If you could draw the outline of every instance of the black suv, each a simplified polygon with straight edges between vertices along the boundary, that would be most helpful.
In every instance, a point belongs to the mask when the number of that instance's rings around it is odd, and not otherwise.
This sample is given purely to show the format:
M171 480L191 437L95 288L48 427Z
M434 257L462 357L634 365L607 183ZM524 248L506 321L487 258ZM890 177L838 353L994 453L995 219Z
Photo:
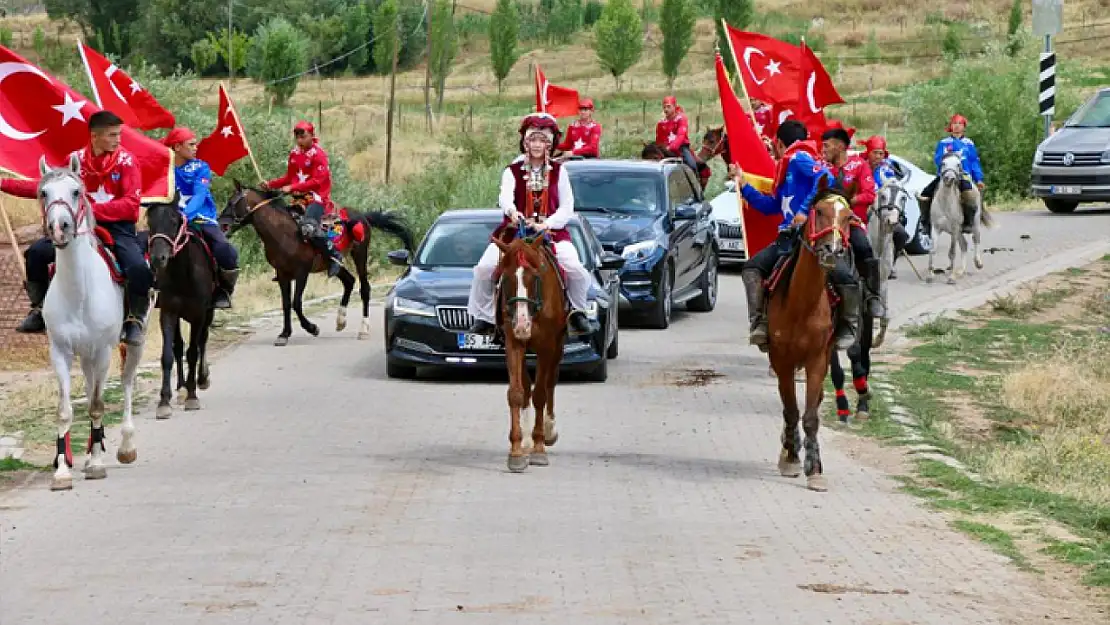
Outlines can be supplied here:
M605 250L621 255L626 261L620 272L620 308L643 316L650 327L664 329L670 325L673 304L685 303L689 310L707 312L713 310L717 301L719 248L709 203L705 200L694 172L676 158L659 161L589 159L564 163L574 194L575 210L590 222Z

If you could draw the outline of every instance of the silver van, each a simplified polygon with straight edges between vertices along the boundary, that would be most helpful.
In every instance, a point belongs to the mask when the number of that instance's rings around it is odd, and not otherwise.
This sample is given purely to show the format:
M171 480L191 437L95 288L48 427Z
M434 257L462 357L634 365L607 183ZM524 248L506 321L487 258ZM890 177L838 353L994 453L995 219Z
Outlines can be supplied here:
M1032 191L1034 196L1042 199L1048 210L1055 213L1071 213L1081 203L1110 201L1110 88L1103 88L1075 112L1063 126L1041 143L1035 153L1032 169Z

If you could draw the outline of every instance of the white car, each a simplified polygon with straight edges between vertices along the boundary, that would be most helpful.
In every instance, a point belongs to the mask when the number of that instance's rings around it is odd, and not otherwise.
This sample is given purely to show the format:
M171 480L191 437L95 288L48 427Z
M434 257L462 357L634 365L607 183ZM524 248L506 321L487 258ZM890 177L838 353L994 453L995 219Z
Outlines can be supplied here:
M740 219L740 207L733 181L727 181L725 191L711 200L712 218L716 225L718 236L721 262L744 262L745 257ZM932 245L930 239L920 231L920 211L916 198L931 181L933 177L908 161L895 155L889 156L899 180L910 195L909 199L902 208L906 218L907 230L913 235L905 250L909 255L920 255L927 254Z

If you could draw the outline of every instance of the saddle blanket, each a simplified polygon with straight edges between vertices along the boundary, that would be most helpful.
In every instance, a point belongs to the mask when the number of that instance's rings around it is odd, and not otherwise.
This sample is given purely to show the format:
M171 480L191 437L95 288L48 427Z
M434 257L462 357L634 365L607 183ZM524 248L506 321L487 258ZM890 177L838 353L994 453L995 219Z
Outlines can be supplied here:
M107 265L113 282L121 285L125 283L125 278L122 269L110 247L114 245L114 240L111 234L101 226L96 226L94 232L98 240L97 249L98 253ZM55 263L50 263L48 270L50 278L53 278L56 267Z

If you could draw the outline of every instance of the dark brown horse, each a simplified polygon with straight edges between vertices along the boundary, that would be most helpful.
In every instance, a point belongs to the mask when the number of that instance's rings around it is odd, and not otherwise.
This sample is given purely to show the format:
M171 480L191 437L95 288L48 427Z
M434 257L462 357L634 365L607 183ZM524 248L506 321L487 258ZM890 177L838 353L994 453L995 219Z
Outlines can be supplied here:
M803 445L798 432L799 412L795 386L795 371L805 369L806 401L802 424L804 430L805 470L808 488L819 491L827 490L817 437L820 419L819 409L823 396L823 384L828 371L834 326L828 274L847 252L847 230L852 213L846 198L828 189L827 178L822 177L801 240L768 298L768 351L772 370L778 379L780 396L783 406L784 427L778 467L783 476L796 477L803 471L799 455Z
M206 346L214 314L213 293L216 286L216 266L200 234L191 230L175 203L148 204L147 219L150 230L148 246L151 268L155 276L163 341L161 362L163 375L160 401L156 410L156 418L165 419L172 415L170 382L176 360L178 367L178 388L185 387L187 394L184 407L187 411L200 409L196 388L206 389L209 384L209 373L206 358ZM188 348L188 375L182 380L181 358L184 345L180 325L182 319L190 324L190 338Z
M696 154L697 160L707 163L717 156L721 156L724 161L726 166L733 163L729 149L728 140L723 126L718 128L708 127L703 136L701 146Z
M292 210L285 202L280 191L243 187L236 179L235 190L220 217L220 225L229 227L229 234L246 225L253 226L261 239L267 260L276 271L282 298L284 328L273 344L285 346L291 333L290 309L295 310L302 329L316 337L320 329L303 315L302 298L309 274L324 271L328 263L313 246L302 239ZM411 254L414 250L412 231L402 220L394 214L376 211L362 213L348 209L348 218L342 223L348 231L360 223L367 231L362 242L354 241L346 251L353 260L358 276L363 307L363 320L358 339L367 339L370 333L369 306L371 292L368 274L368 262L371 228L377 228L398 237ZM342 331L346 326L346 308L349 303L355 280L346 267L341 267L337 275L344 288L336 320L336 331Z
M507 397L510 410L510 451L507 462L510 472L523 472L529 465L548 466L545 446L554 445L557 439L554 410L554 394L567 333L567 315L565 298L557 265L544 236L532 238L516 238L507 244L495 237L493 241L503 253L497 272L499 282L498 311L500 324L505 338L506 360L510 381ZM529 402L534 408L534 417L531 449L526 451L522 444L521 414L527 419ZM530 351L536 355L536 378L534 386L528 372L526 354Z

